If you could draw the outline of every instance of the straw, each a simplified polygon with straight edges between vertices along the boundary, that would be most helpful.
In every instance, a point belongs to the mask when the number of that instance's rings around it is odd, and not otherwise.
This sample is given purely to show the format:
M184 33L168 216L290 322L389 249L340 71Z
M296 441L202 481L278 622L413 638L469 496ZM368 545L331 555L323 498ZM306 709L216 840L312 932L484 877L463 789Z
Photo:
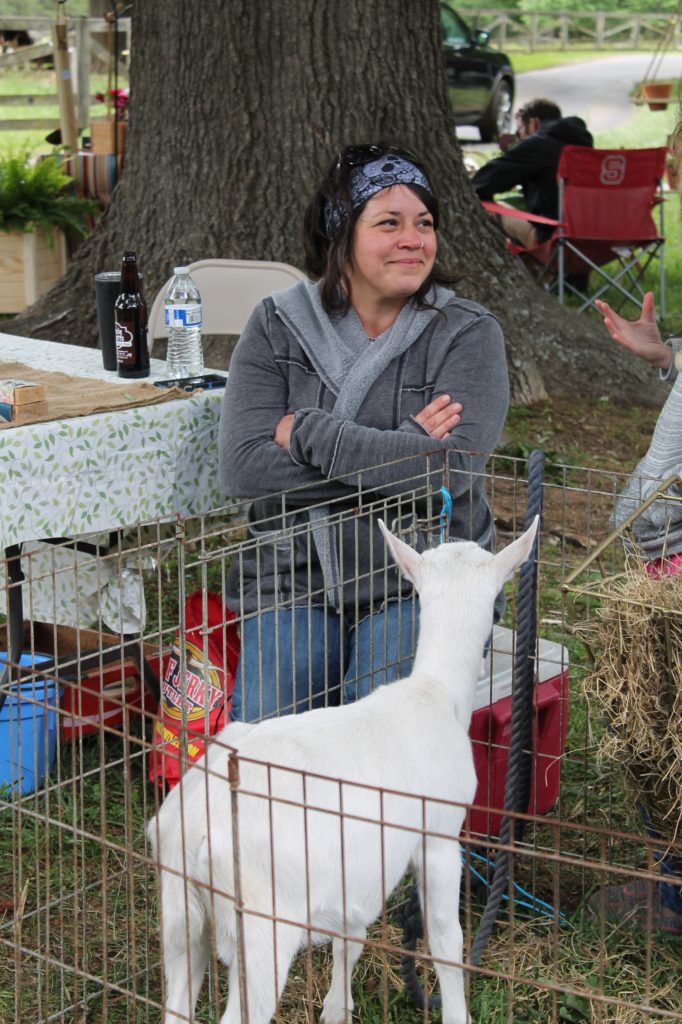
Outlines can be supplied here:
M580 631L595 657L594 669L585 677L584 688L588 700L602 712L608 725L599 744L600 756L618 763L633 797L647 814L651 825L665 838L674 841L680 836L682 828L682 575L669 575L658 578L647 574L641 565L632 563L621 576L599 581L595 589L599 593L600 605L592 624Z

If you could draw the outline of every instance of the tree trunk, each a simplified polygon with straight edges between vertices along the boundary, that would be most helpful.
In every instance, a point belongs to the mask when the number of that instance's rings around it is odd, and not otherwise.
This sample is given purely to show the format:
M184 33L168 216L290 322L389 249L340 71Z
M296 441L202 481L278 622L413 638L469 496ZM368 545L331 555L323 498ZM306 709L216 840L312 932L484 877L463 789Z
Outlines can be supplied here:
M130 123L124 171L109 209L76 254L63 279L35 305L3 328L16 333L92 346L96 344L93 274L118 266L123 249L134 248L145 277L149 304L175 264L210 256L278 260L302 266L301 219L316 180L334 152L347 143L387 139L425 153L443 203L439 262L463 278L456 290L495 311L505 329L514 401L531 402L544 396L546 388L598 395L616 392L626 400L657 399L648 373L616 349L602 328L563 309L534 284L520 262L508 256L468 182L453 129L443 71L438 0L328 0L229 0L205 0L199 5L169 0L163 3L137 2L133 9Z

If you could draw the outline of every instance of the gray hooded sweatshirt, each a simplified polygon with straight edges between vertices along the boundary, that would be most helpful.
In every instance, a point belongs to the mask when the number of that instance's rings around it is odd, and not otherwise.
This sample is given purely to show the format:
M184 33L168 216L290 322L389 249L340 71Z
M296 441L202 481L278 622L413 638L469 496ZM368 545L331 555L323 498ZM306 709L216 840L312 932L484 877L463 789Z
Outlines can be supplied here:
M428 296L435 308L421 310L409 301L392 327L377 339L369 340L352 308L345 316L328 316L321 305L319 286L303 281L257 305L233 354L220 418L220 480L227 496L255 498L249 513L251 542L244 545L231 567L227 589L230 608L244 614L291 603L329 604L359 614L412 589L389 564L376 520L380 516L421 549L434 539L423 525L441 510L440 488L446 483L452 499L452 517L443 539L472 539L490 548L494 544L492 516L486 500L483 473L488 454L498 442L508 408L508 383L503 337L497 320L483 308L439 287ZM414 418L434 397L446 393L462 404L461 421L446 440L436 441ZM295 412L288 452L272 440L280 418Z
M669 370L661 374L662 378L674 381L672 389L659 415L647 453L638 464L618 498L612 519L613 525L620 526L663 481L674 474L682 477L682 376L678 373L682 364L682 340L672 338L673 361ZM673 487L669 493L677 496L678 500L658 499L633 521L632 534L642 558L650 560L679 553L682 549L682 503L679 487ZM626 547L631 547L626 538Z

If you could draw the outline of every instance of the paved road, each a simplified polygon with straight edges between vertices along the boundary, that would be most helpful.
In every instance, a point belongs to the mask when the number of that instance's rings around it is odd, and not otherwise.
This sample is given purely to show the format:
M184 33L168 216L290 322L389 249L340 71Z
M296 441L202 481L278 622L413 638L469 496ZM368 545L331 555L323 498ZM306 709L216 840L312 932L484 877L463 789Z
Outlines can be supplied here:
M557 102L565 115L578 115L584 119L592 132L604 131L622 123L634 114L635 108L628 97L633 85L649 72L652 56L649 52L633 56L616 56L522 73L516 76L516 91L515 108L536 97L547 97ZM668 53L654 74L656 78L682 76L682 53ZM477 129L473 128L457 129L458 138L465 143L478 142L477 149L494 147L481 147Z

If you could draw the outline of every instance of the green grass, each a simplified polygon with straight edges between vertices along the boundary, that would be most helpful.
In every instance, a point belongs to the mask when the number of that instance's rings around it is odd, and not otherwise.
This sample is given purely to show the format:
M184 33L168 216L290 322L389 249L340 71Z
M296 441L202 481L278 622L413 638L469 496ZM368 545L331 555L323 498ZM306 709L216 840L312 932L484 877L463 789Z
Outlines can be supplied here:
M516 74L537 70L542 70L567 64L573 64L606 59L610 57L631 57L648 55L649 51L645 50L622 50L614 49L602 50L574 48L570 50L545 50L534 52L528 52L509 47L507 51Z
M633 56L642 54L643 50L615 50L573 49L565 51L559 50L544 50L536 52L528 52L515 49L511 46L508 51L514 70L518 74L528 71L545 69L559 65L577 63L607 58L611 56Z
M671 104L665 111L650 111L647 107L633 104L633 113L631 118L616 127L595 134L595 145L601 147L637 148L667 145L667 139L674 129L678 116L677 104Z

